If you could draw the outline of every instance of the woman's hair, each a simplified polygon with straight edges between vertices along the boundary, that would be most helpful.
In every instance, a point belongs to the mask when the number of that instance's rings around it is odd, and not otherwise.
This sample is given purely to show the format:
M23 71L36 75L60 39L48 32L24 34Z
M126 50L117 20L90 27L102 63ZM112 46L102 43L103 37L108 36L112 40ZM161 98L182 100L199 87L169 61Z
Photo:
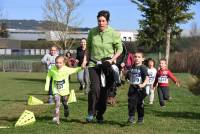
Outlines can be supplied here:
M81 38L81 40L86 40L87 42L87 39L85 38Z
M107 22L110 20L110 15L109 11L105 10L102 10L98 12L97 18L102 17L102 16L106 18Z

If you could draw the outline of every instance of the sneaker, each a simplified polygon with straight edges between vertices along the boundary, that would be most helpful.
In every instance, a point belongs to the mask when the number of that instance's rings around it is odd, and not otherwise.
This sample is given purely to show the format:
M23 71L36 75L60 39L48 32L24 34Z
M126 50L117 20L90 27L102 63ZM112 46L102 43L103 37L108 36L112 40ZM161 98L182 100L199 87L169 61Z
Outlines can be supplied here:
M164 105L162 106L161 107L161 108L165 108L167 106Z
M67 117L69 116L69 108L64 108L64 116Z
M54 100L51 96L48 100L48 104L55 104L54 101Z
M149 102L150 105L154 104L152 103L154 102Z
M138 123L139 124L143 124L144 122L143 118L138 118L137 124Z
M103 116L102 115L98 115L97 113L96 120L97 118L97 123L102 124L103 122Z
M135 116L129 116L127 123L132 125L136 123L134 117Z
M58 126L60 123L59 118L57 117L53 117L53 120L52 121L56 123Z
M81 86L80 84L79 90L83 90L84 89L82 84Z
M93 121L94 116L92 115L88 115L86 118L86 120L88 123Z

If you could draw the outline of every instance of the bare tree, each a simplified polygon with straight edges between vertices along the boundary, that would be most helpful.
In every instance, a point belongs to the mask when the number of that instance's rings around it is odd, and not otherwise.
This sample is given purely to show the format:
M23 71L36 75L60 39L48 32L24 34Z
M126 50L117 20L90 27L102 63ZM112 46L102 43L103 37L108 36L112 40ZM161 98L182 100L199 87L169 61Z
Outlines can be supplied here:
M52 35L57 39L57 41L53 41L55 44L56 45L60 46L63 50L67 49L69 50L74 43L75 40L70 37L70 33L74 33L75 31L75 27L79 26L75 23L76 18L73 13L80 4L80 0L45 0L44 9L43 7L44 12L45 20L47 20L49 28L53 31L49 34ZM72 27L69 26L74 26Z

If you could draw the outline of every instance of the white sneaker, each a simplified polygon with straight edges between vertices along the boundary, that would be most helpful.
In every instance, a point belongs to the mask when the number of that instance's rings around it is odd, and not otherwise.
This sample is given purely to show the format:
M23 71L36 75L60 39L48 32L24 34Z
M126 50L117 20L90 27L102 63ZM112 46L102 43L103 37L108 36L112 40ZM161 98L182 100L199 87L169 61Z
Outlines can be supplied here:
M154 102L149 102L150 105L154 104L152 103Z
M55 117L54 116L52 121L59 125L60 123L59 118Z

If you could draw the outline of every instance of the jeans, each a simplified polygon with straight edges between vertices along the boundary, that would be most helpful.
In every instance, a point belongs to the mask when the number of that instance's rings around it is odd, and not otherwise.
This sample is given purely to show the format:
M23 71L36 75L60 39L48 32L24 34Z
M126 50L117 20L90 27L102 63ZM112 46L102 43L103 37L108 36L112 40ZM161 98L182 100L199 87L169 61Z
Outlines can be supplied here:
M77 73L77 78L81 86L85 86L85 92L88 93L90 88L89 87L90 82L89 77L89 73L88 68L85 69Z

